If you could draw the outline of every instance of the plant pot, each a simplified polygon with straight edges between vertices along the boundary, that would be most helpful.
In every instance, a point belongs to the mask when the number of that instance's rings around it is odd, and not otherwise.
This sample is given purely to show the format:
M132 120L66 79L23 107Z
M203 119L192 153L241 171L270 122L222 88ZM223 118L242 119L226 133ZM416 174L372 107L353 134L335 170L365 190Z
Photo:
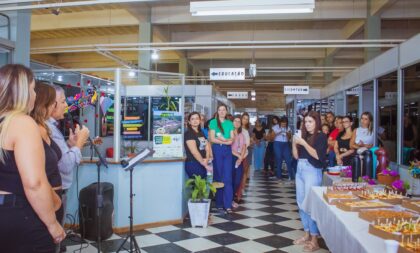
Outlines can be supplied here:
M396 176L384 175L380 173L380 174L377 175L378 179L378 183L383 184L388 186L392 186L391 185L395 180L399 180L400 178L399 174L398 176Z
M418 178L411 177L410 184L411 195L416 196L420 196L420 179Z
M127 154L128 159L129 158L132 158L136 156L136 154L134 153L131 153Z
M188 208L190 217L191 225L192 227L201 226L205 229L208 225L208 222L209 212L211 200L209 199L205 199L201 202L193 202L190 200L192 199L188 200Z

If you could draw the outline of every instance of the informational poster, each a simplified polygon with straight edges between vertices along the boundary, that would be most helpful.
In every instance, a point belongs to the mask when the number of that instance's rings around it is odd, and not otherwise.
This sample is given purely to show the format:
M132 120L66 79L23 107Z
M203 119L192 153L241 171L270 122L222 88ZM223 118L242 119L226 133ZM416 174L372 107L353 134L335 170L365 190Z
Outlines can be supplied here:
M153 148L155 152L152 157L164 158L173 157L183 157L182 128L182 113L175 111L159 111L155 110L157 111L153 111Z

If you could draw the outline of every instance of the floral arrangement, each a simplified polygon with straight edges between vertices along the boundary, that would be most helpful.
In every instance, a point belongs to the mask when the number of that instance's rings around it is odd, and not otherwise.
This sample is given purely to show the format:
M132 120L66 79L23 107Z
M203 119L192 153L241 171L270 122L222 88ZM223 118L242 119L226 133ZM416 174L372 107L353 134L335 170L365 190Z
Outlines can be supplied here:
M341 177L350 178L352 177L352 167L350 166L348 166L344 168L341 171Z
M410 189L410 186L408 182L404 182L403 180L396 180L391 184L392 188L393 188L399 191L404 191Z
M376 181L368 176L364 176L359 178L359 182L366 182L370 185L376 185Z
M410 175L414 178L416 178L420 179L420 167L413 162L412 162L409 168L409 171Z
M388 167L380 173L383 175L388 175L392 177L395 177L399 175L398 171L392 170L391 171L390 167Z

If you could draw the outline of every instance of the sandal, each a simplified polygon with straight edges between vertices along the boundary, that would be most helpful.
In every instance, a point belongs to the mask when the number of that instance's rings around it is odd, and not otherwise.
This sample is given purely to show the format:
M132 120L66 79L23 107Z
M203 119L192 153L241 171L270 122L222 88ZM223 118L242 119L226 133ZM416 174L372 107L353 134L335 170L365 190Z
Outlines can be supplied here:
M308 242L309 242L307 237L305 236L303 237L302 237L293 241L293 244L296 245L304 245Z
M316 251L320 249L319 245L315 244L311 241L308 241L305 245L303 249L303 252L312 252Z
M225 210L227 214L232 214L233 212L234 211L230 208L228 208Z
M238 203L237 203L233 201L232 204L232 208L235 209L239 207Z

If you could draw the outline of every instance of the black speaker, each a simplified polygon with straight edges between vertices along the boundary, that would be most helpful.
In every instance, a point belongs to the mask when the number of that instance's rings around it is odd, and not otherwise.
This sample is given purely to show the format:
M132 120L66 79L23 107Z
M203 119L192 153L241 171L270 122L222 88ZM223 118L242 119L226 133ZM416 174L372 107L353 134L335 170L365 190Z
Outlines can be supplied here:
M84 188L80 191L79 198L79 217L80 231L82 238L84 238L93 241L97 241L97 222L98 224L97 215L97 203L96 199L97 195L97 183L93 183L88 186ZM100 191L103 198L103 206L100 213L100 221L101 229L100 233L102 241L112 236L113 232L112 227L113 214L114 210L113 202L114 192L114 188L112 184L103 181L100 185Z

